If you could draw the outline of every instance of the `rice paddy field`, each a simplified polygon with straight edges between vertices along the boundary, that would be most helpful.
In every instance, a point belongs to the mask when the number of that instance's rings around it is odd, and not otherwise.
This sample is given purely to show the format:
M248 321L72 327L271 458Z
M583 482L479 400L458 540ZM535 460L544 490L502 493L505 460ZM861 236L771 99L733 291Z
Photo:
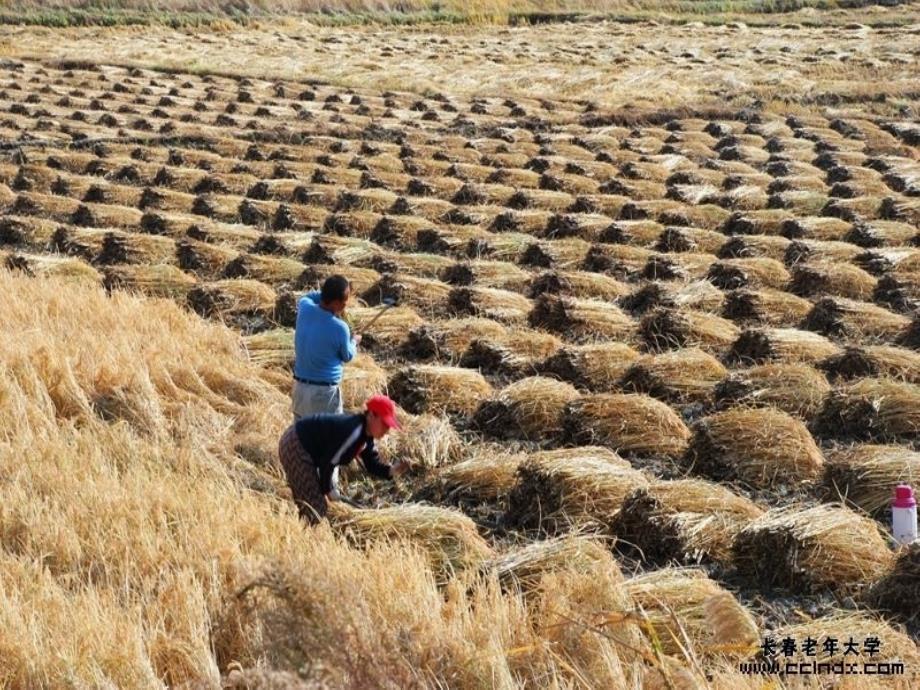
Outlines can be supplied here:
M908 4L845 9L807 7L783 14L669 14L635 6L628 22L603 12L552 22L349 23L293 14L175 28L167 24L49 27L36 20L0 25L0 630L0 688L619 688L625 689L915 688L920 676L920 549L893 544L888 527L893 485L920 480L920 14ZM360 333L386 298L398 302L368 329L342 383L346 409L356 410L371 393L386 392L398 403L405 432L385 439L385 454L413 462L409 478L383 486L352 472L345 489L363 508L335 504L329 523L312 529L299 523L277 459L277 441L289 422L296 299L337 272L353 283L347 321ZM859 662L859 671L802 675L744 672L764 660L764 640L820 641L813 656L798 648L778 662ZM871 675L862 663L901 663L901 672ZM857 640L862 655L845 656L847 639Z

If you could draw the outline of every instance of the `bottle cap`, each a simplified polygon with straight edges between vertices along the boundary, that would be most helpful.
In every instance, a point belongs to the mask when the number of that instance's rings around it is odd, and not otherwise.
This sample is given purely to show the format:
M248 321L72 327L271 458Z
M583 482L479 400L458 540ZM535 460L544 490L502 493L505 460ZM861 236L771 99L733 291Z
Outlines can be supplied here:
M917 506L914 492L911 486L904 484L895 486L895 497L891 507L898 508L912 508Z

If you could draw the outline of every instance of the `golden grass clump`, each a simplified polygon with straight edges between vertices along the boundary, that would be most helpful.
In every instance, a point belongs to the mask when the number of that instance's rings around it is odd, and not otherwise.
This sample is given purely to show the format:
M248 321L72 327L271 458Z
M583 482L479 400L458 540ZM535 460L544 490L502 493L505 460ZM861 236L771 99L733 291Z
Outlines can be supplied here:
M263 331L243 337L243 343L250 360L254 363L264 367L282 369L290 371L293 367L294 359L294 329L278 328Z
M379 308L356 306L348 306L347 311L347 320L353 332L363 334L362 347L380 347L386 349L394 349L400 346L406 339L408 332L422 324L423 320L415 310L410 307L398 306L388 309L384 314L365 330L365 326L379 313Z
M492 393L492 388L479 372L463 368L437 365L416 365L401 368L391 375L388 388L393 399L413 415L423 413L467 415L472 414L481 402L488 398Z
M688 347L695 347L712 354L718 354L727 350L738 337L740 330L735 324L728 320L713 314L686 309L661 308L655 310L643 318L639 329L647 348L652 351L662 351Z
M648 355L638 358L628 369L620 382L620 387L674 403L706 402L711 396L714 388L728 373L724 366L715 358L699 349L688 348L655 355Z
M562 571L573 571L579 573L591 574L602 568L617 571L617 565L607 545L594 537L576 534L570 534L531 543L499 555L484 564L483 569L496 575L503 587L517 589L526 594L537 592L545 574Z
M884 576L872 585L866 594L865 599L874 608L911 622L915 622L920 605L920 546L920 542L915 542L899 550L895 562Z
M812 303L805 299L781 290L765 289L755 290L745 288L731 291L726 297L722 316L738 322L751 322L767 326L790 327L796 326L805 318L812 307Z
M364 402L369 398L374 395L386 392L387 372L375 362L371 356L363 352L358 352L357 356L344 366L341 387L343 405L346 410L357 411L363 409Z
M580 299L560 297L545 294L537 298L529 315L530 325L536 328L544 328L574 342L588 342L598 340L630 340L634 337L636 326L633 320L612 303L599 300Z
M828 588L840 591L849 591L877 580L893 563L894 555L876 522L844 507L824 504L809 508L788 506L771 510L750 524L737 535L734 544L735 564L741 574L765 587L812 591Z
M843 262L822 262L796 265L793 269L789 290L800 297L813 297L821 295L827 295L859 300L871 299L877 284L877 279L859 267Z
M895 341L910 326L910 319L906 316L894 313L882 307L869 303L842 298L824 298L816 303L803 322L803 327L826 335L855 340Z
M406 459L415 467L425 471L455 463L464 456L465 448L459 435L446 418L430 414L410 415L400 411L398 417L402 426L401 431L390 434L380 443L380 447L389 459ZM360 409L360 405L354 409Z
M628 345L614 342L577 345L566 345L537 365L538 370L542 373L556 376L578 387L595 392L612 392L618 389L618 382L631 365L641 355Z
M529 529L536 529L552 534L571 526L594 527L608 531L626 496L635 489L648 484L646 475L623 462L612 462L604 457L587 456L577 457L560 457L535 455L529 458L518 467L516 484L510 494L506 521L510 524Z
M824 460L820 450L808 430L802 422L777 409L765 408L739 408L717 413L701 419L693 425L694 435L683 461L694 471L716 480L727 478L736 479L758 488L786 485L794 485L815 479L822 471Z
M566 404L579 397L578 391L571 384L541 376L534 376L521 379L501 389L497 394L480 405L473 418L474 424L487 435L498 438L517 438L534 441L551 439L560 433Z
M843 352L822 362L821 367L832 377L846 380L865 377L882 378L889 378L911 383L920 384L920 354L905 348L884 345L848 346Z
M52 277L85 284L92 284L99 285L103 283L103 275L85 261L72 257L32 254L13 253L6 256L4 263L5 268L15 271L20 271L30 276L41 277Z
M920 453L898 445L860 444L847 447L839 447L826 452L826 461L823 479L823 493L826 498L833 501L842 501L878 517L883 517L890 505L894 494L894 487L900 483L915 485L920 478Z
M154 297L165 297L182 301L196 284L195 278L173 265L155 264L153 265L128 265L107 267L104 271L105 276L104 283L107 289L117 289L135 291Z
M714 397L719 408L740 405L762 407L775 407L790 415L809 421L820 409L831 387L824 375L813 367L806 364L791 364L779 363L758 365L745 369L733 371L715 387Z
M507 335L507 327L491 319L479 317L462 318L428 322L410 330L403 346L403 354L413 359L426 360L433 358L437 360L456 361L461 357L474 340L485 339L503 343Z
M227 279L198 285L190 290L187 295L188 304L196 312L204 316L216 316L227 317L239 315L269 315L275 310L276 294L272 288L258 281L247 279Z
M471 503L477 506L492 504L497 506L503 503L515 485L517 469L527 456L520 454L509 454L505 449L492 447L486 444L480 444L473 452L472 456L453 464L444 466L425 484L419 489L415 496L416 500L431 500L456 504Z
M364 545L379 541L406 541L420 548L426 554L433 569L443 579L461 571L479 566L493 554L492 549L478 533L472 520L461 513L448 509L418 504L404 504L397 506L375 509L351 509L344 506L337 506L337 514L333 519L334 528L343 533L354 543Z
M789 282L790 274L779 260L762 257L747 258L725 259L713 263L709 268L707 276L708 280L721 289L737 289L742 287L784 289Z
M608 446L618 452L632 453L642 455L660 455L677 458L685 451L691 434L681 418L668 405L643 394L591 394L573 401L567 406L564 422L566 439L578 444L596 444Z
M477 316L507 323L524 324L532 306L531 301L519 293L496 288L472 287L460 287L449 290L446 300L447 309L451 314Z
M815 434L829 438L841 437L882 442L912 441L920 438L920 385L900 382L888 379L867 378L835 389L827 398L814 423Z
M637 555L646 563L662 565L675 561L687 564L703 562L715 562L725 565L729 563L734 535L750 521L760 516L764 512L748 499L720 485L697 479L682 479L671 481L658 481L637 490L626 498L613 526L620 548Z
M816 364L829 357L840 354L841 348L820 334L793 328L754 328L743 330L732 346L728 357L735 361L752 364L769 362L788 363L803 363Z
M642 619L646 635L666 653L682 655L689 648L705 656L745 656L755 650L760 641L758 627L752 616L736 598L697 568L663 568L627 579L623 586Z

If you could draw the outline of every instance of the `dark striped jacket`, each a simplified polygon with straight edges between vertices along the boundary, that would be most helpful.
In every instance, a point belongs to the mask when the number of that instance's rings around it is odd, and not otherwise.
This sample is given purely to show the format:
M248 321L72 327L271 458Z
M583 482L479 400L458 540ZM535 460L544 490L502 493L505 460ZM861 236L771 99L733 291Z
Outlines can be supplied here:
M295 423L295 429L301 444L306 452L312 459L319 473L321 487L324 493L331 491L334 468L350 463L359 454L366 470L374 476L384 479L392 479L390 465L383 463L374 445L374 439L365 433L365 414L337 414L323 413L303 417Z

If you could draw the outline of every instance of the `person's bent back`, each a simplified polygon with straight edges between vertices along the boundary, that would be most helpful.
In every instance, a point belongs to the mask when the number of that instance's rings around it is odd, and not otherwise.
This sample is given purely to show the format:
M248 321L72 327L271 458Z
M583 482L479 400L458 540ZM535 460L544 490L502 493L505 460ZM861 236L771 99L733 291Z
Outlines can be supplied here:
M293 401L293 412L295 419L306 415L320 413L342 413L343 407L339 386L343 375L343 366L356 356L358 338L352 338L349 327L341 317L350 295L350 285L345 277L337 275L326 279L321 290L309 293L299 300L294 340L295 354Z

